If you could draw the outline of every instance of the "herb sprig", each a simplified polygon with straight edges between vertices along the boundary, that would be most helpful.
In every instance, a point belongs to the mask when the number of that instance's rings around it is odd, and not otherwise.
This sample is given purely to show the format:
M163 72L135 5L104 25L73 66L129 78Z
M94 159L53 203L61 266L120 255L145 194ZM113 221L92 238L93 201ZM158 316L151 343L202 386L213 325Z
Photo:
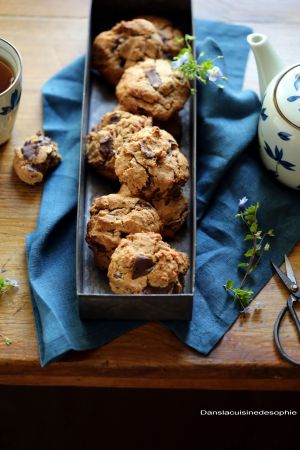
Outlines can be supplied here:
M200 62L200 60L204 58L205 52L200 53L197 59L194 58L192 49L191 42L195 40L194 36L186 34L184 38L178 38L177 41L186 43L185 45L171 63L173 70L179 70L180 74L190 80L197 80L201 82L205 85L208 81L214 82L219 88L224 88L224 85L220 81L229 79L224 76L220 68L213 63L215 61L224 57L220 55L213 59L204 60ZM191 93L195 93L195 89L191 89Z
M241 306L241 312L247 312L248 305L253 297L253 290L243 288L248 277L257 267L262 257L263 253L270 249L270 245L268 238L275 236L273 229L271 229L265 232L259 229L257 214L260 205L257 203L246 208L245 206L248 201L247 197L243 197L239 202L240 212L234 216L242 220L248 230L244 240L251 242L251 246L244 254L248 261L239 263L237 267L245 269L244 275L238 287L235 287L235 284L233 280L229 279L224 286L225 290L229 293L233 295L233 300Z
M14 287L18 287L19 286L17 281L11 279L5 278L0 278L0 297L12 288ZM12 340L8 337L1 334L0 333L0 338L3 340L6 345L10 345L12 344ZM6 271L2 268L1 270L0 268L0 274Z
M7 292L9 290L13 287L18 287L18 283L14 280L8 279L9 278L3 279L5 278L0 278L0 296ZM1 269L0 272L1 274Z

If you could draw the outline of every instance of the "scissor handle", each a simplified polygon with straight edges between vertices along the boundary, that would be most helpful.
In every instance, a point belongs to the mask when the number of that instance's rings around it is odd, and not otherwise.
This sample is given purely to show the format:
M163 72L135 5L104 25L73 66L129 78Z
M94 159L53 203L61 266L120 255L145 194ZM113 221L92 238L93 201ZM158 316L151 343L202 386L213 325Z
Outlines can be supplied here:
M281 322L287 311L289 311L293 319L299 334L300 336L300 322L296 313L294 309L293 303L294 303L293 299L290 295L286 306L282 308L275 322L274 327L274 340L280 354L284 359L293 364L297 366L300 366L300 362L295 360L287 355L287 354L283 348L280 340L279 333L280 326Z

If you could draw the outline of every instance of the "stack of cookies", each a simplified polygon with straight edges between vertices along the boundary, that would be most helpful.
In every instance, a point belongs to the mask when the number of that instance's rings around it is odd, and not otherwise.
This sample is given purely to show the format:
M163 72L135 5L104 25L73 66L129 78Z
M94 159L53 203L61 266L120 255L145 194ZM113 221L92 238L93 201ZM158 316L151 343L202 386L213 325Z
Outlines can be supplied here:
M151 16L118 23L111 30L100 33L95 39L93 49L93 64L110 83L116 86L116 95L119 101L119 108L105 114L99 122L86 137L86 157L89 164L102 176L119 181L121 185L119 192L95 198L90 209L90 220L87 227L86 241L93 252L97 266L102 270L107 270L111 289L117 294L182 293L184 288L184 278L189 266L187 255L172 248L162 239L172 239L183 224L188 214L188 203L182 190L189 177L189 165L173 136L155 124L167 121L182 108L190 93L189 82L179 72L172 70L169 58L178 54L181 44L175 39L183 35L168 20Z

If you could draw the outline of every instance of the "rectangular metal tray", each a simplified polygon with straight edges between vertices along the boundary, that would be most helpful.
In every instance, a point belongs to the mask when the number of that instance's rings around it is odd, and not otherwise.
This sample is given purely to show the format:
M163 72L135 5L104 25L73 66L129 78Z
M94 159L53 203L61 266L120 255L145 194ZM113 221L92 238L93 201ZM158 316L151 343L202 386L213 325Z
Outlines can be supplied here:
M109 29L120 20L127 20L140 15L155 15L164 17L169 19L185 33L193 34L193 28L191 4L190 0L126 0L93 0L91 7L89 37L85 71L81 145L78 203L76 263L77 293L79 304L80 317L88 319L153 320L190 320L192 315L195 269L195 240L196 218L195 187L196 119L196 104L194 96L189 99L184 108L180 113L182 128L182 139L179 143L181 150L189 160L190 166L190 179L184 189L185 194L189 200L190 206L190 212L186 224L170 244L179 250L185 252L189 255L191 266L185 278L185 289L183 294L167 294L116 295L111 292L106 274L98 270L94 262L93 255L85 241L86 228L89 217L89 209L94 197L116 192L120 189L118 185L96 174L92 169L87 166L85 159L85 136L104 114L117 106L117 100L114 94L114 88L108 85L103 78L91 70L91 47L95 36L102 31Z

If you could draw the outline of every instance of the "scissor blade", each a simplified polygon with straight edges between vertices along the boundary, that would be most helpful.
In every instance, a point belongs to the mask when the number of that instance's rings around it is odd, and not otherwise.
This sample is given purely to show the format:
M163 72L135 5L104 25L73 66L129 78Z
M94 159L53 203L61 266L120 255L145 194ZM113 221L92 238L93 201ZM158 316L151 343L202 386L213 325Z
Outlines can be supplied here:
M288 277L287 276L281 269L272 262L272 264L275 270L282 281L288 290L290 290L291 286L293 283L293 281Z
M285 263L286 273L288 277L293 283L297 285L297 282L291 265L289 260L287 256L285 254Z

